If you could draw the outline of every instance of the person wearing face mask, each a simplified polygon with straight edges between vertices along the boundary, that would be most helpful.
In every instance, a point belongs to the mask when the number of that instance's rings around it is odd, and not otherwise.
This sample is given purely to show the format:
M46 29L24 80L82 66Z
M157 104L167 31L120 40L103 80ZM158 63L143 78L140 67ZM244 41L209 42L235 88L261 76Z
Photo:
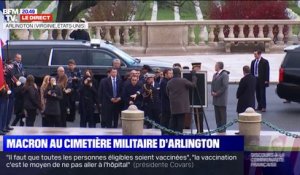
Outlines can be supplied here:
M32 75L28 75L26 81L25 86L24 84L23 91L24 105L26 120L25 124L27 125L25 126L34 126L34 124L36 117L37 113L37 109L41 109L40 99L38 89L35 83L34 82L34 78Z
M46 122L45 122L47 127L60 127L61 125L61 120L60 115L61 117L60 101L62 98L63 97L61 88L58 86L57 86L55 77L51 77L50 80L50 82L47 88L44 93L44 98L46 98L45 111L44 110L45 118Z
M80 104L81 108L80 113L80 127L87 127L87 124L89 128L95 128L96 126L96 119L97 119L94 114L95 109L95 105L98 109L99 112L99 104L97 96L97 91L95 87L94 86L95 80L93 79L93 75L91 70L86 70L84 76L83 80L83 84L79 91L80 97Z

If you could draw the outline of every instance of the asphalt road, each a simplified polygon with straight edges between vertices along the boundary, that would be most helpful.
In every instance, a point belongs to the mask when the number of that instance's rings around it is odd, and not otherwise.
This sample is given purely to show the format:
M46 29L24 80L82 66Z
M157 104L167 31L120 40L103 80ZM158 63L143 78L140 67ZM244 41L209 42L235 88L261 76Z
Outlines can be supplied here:
M300 131L300 103L293 103L287 104L283 103L284 100L279 98L275 93L276 85L271 85L267 89L267 112L262 113L262 118L278 126L283 129L290 131ZM234 84L230 84L229 89L229 96L227 109L228 117L227 121L229 122L236 118L237 118L236 107L237 101L235 95L238 85ZM208 107L204 109L206 115L210 129L215 129L216 127L213 107L212 104L212 98L208 93ZM79 127L79 114L74 122L68 122L67 125L69 127ZM35 126L41 126L41 116L37 116L36 123L35 121ZM236 124L229 128L229 130L238 130L238 125ZM262 130L270 131L271 129L263 125ZM210 85L208 85L208 92L210 92ZM100 124L97 124L97 127L100 127ZM205 122L204 124L206 129Z

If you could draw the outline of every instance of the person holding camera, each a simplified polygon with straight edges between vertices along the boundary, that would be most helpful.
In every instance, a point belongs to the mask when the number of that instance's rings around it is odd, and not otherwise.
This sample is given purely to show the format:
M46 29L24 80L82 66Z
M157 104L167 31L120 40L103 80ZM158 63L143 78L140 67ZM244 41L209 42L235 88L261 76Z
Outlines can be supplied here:
M81 82L82 77L81 74L81 70L76 67L76 63L74 59L70 59L68 62L68 68L67 66L66 74L68 78L68 87L70 87L71 91L69 96L70 96L69 100L70 110L69 114L67 116L67 121L73 122L75 120L76 108L76 99L77 101L79 96L78 92Z
M95 82L96 82L93 78L91 70L87 70L86 69L85 74L83 81L83 84L79 91L80 97L80 108L81 106L80 115L80 127L87 127L87 123L89 128L94 128L96 127L96 123L94 115L95 107L95 105L98 109L99 112L100 110L98 99L97 91L95 86Z
M45 118L46 122L45 123L47 127L60 127L61 125L61 116L60 101L62 98L63 97L61 88L56 84L56 79L55 77L51 77L50 80L50 82L47 88L44 93L44 98L46 98L45 111L44 110Z

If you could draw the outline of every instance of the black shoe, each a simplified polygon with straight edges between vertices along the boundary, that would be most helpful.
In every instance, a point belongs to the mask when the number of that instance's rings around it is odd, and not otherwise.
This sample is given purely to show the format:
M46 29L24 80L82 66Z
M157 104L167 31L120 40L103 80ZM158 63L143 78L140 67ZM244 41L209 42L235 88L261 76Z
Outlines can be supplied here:
M7 127L7 130L13 130L15 129L11 127Z
M254 109L257 111L261 111L263 109L259 108Z
M6 133L0 130L0 135L5 135Z
M235 135L239 135L241 133L239 132L235 132Z

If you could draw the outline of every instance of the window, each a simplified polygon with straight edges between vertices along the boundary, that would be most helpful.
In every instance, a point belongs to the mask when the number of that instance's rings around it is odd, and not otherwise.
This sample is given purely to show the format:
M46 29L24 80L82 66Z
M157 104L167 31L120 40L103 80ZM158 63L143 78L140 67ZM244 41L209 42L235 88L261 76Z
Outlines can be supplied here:
M106 52L99 52L101 51L97 52L93 51L91 53L91 65L102 66L112 66L112 62L114 58L113 56Z
M300 68L300 52L288 52L286 55L286 67L291 68Z
M36 49L11 49L11 52L10 50L9 55L10 59L14 60L15 55L18 53L22 55L22 62L24 66L41 65L41 66L44 65L44 66L47 65L48 61L48 57L49 58L46 53L43 53L44 50L42 49L34 50Z
M52 65L66 65L68 64L68 60L73 59L74 59L77 65L87 65L86 50L75 49L73 48L71 49L53 49L52 58L51 66Z

